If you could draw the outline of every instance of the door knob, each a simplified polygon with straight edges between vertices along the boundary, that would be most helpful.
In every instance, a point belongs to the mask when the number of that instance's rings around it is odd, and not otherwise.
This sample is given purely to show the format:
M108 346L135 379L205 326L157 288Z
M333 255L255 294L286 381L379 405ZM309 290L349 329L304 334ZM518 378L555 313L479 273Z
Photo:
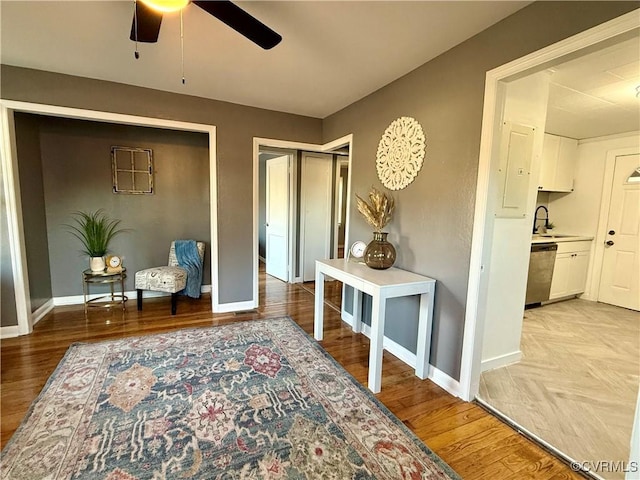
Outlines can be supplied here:
M614 244L614 242L610 240L604 243L608 246L613 246Z
M610 230L608 233L608 235L615 235L615 231L614 230Z

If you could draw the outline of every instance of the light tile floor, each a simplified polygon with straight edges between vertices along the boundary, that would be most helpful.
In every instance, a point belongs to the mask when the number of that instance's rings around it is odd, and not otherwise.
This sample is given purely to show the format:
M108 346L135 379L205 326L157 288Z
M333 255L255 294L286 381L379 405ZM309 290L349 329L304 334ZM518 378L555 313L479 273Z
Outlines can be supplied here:
M578 299L574 299L525 310L521 347L524 358L518 363L483 373L481 377L480 398L576 461L629 461L629 444L637 399L640 376L640 313L604 304ZM624 478L623 474L601 472L603 478Z

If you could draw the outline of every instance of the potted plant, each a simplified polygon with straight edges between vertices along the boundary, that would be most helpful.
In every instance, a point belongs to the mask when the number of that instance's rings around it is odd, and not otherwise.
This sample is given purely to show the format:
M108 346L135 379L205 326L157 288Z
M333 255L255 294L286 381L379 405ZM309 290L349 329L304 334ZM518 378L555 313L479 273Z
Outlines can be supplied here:
M111 219L102 208L94 212L89 212L77 211L72 214L76 223L73 225L65 225L70 229L69 232L81 241L83 248L82 252L86 254L90 257L90 267L92 271L97 272L105 270L105 261L104 257L108 250L109 244L114 236L125 231L125 229L119 229L118 226L122 220Z

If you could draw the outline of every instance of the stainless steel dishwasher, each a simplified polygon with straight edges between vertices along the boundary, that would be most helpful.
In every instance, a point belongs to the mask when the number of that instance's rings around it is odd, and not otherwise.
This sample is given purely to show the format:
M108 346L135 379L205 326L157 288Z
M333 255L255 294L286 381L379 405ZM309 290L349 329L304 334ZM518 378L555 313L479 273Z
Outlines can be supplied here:
M557 243L538 243L531 245L531 251L529 265L527 286L526 293L525 306L536 304L549 300L549 296L557 249Z

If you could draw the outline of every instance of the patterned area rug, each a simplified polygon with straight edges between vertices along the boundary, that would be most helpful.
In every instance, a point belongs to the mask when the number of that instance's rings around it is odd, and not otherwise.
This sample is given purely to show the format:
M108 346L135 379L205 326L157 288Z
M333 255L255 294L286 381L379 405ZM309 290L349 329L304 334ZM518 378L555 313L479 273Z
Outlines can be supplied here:
M193 479L439 479L458 478L455 473L331 358L323 349L289 318L236 323L218 327L180 330L168 333L90 344L73 344L3 452L0 474L3 479L91 479L122 480L180 478Z

